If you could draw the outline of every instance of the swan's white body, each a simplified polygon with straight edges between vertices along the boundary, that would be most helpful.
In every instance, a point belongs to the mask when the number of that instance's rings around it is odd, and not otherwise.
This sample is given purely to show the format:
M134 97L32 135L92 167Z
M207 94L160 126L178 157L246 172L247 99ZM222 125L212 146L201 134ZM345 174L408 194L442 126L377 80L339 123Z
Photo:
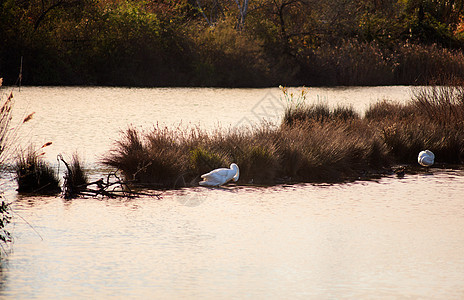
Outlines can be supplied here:
M216 186L220 186L226 183L232 179L235 183L239 178L239 169L238 164L232 163L229 168L222 168L216 169L208 173L201 175L202 181L198 183L202 186L209 186L213 187Z
M425 151L421 151L418 156L418 163L423 166L428 167L434 164L435 155L430 151L428 150L423 150Z

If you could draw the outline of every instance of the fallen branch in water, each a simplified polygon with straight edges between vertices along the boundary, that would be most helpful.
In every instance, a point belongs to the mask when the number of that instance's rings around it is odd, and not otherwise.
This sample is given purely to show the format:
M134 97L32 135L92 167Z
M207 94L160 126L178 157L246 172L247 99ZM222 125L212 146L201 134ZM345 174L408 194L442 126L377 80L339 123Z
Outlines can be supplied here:
M140 196L154 196L160 199L162 195L158 194L150 193L132 190L129 185L130 182L124 181L117 175L117 171L111 172L106 176L106 181L102 178L92 182L87 182L87 180L81 179L78 185L76 178L77 173L83 173L79 163L78 162L76 157L73 158L73 162L71 166L63 159L62 155L58 155L57 159L65 165L66 169L64 177L63 196L66 199L71 199L83 196L90 196L95 197L100 196L112 198L116 198L120 197L127 198L134 198Z

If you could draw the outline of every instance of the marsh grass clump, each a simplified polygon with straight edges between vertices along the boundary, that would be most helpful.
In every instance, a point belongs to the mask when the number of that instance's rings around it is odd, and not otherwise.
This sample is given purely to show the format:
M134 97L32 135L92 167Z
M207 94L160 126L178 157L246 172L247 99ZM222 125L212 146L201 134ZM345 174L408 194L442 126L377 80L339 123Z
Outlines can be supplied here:
M364 118L369 121L375 121L384 122L387 120L392 120L396 121L409 119L414 118L415 114L417 113L412 105L406 105L387 100L383 100L372 104L371 104L364 114Z
M449 126L457 124L461 126L464 121L464 85L444 85L442 86L431 86L416 88L413 95L412 104L423 117L434 123L444 126Z
M254 183L267 183L272 180L276 177L277 170L279 166L276 157L277 153L275 147L257 146L253 146L244 153L247 153L242 162L244 169L242 172L244 174L243 178Z
M117 143L115 148L103 159L103 163L121 170L125 178L143 186L158 188L174 188L194 184L199 180L201 175L217 168L228 167L233 161L240 165L240 177L242 182L251 182L268 183L274 180L276 167L279 158L275 156L276 148L271 142L259 138L260 143L255 140L256 136L249 131L231 130L225 133L219 131L208 133L197 128L189 130L170 130L166 128L155 128L150 132L143 134L130 127L124 132L122 140ZM268 171L258 173L257 169Z
M444 85L440 86L431 86L416 88L411 102L403 106L397 105L397 111L404 110L411 112L408 118L403 118L397 117L383 121L382 137L395 158L399 161L405 163L412 163L417 159L415 154L424 149L428 149L435 153L437 158L437 162L446 163L462 163L464 160L464 87L461 85Z
M291 107L287 108L285 112L284 119L285 124L290 125L299 122L313 121L322 122L329 119L331 115L328 105L322 104L317 104L315 105L309 106Z
M227 167L234 161L240 168L240 184L274 184L278 182L289 182L338 181L350 178L357 178L360 173L368 173L380 164L388 161L386 148L381 145L372 132L354 130L355 126L351 122L333 121L329 122L302 123L297 126L264 127L259 128L230 130L226 133L218 131L209 134L198 129L190 131L158 130L142 134L129 129L124 134L125 139L119 142L116 149L110 152L103 162L107 165L121 169L125 177L145 186L170 188L196 184L201 175L216 168ZM161 138L160 134L168 136L172 138ZM158 141L152 144L147 141Z
M306 105L292 106L288 106L285 111L283 120L283 124L292 126L294 123L309 122L318 122L322 123L324 122L341 121L348 122L346 121L356 120L360 118L358 113L354 109L353 107L345 107L340 105L335 108L330 108L328 104L321 104Z
M358 113L356 112L352 106L345 106L339 105L333 109L332 114L332 118L336 120L345 121L358 120L360 117Z
M72 155L71 168L71 174L72 182L74 186L80 186L87 185L89 181L88 176L85 171L82 164L81 160L77 154Z
M63 195L65 199L71 199L76 197L81 194L82 191L85 191L89 183L88 175L86 173L83 167L83 165L78 155L74 153L71 160L71 164L69 164L65 161L61 155L59 155L59 159L65 164L66 168L64 176L64 180L63 189L64 190Z
M252 128L206 131L197 128L189 129L172 129L155 127L151 132L143 133L132 128L124 132L123 137L104 159L103 163L122 170L125 178L144 185L161 188L173 188L197 184L201 175L217 168L228 167L233 161L240 166L239 184L274 184L278 182L336 182L366 178L391 171L391 167L400 163L417 164L417 154L425 148L435 152L437 163L462 163L464 159L464 91L459 87L447 86L421 92L407 104L384 101L371 105L362 118L352 107L339 107L332 108L325 104L308 105L301 101L305 94L298 94L296 102L285 88L281 88L289 104L280 127L267 124Z
M379 169L379 165L388 166L388 153L386 148L381 146L373 130L358 122L354 125L350 122L333 122L320 123L302 123L297 126L283 126L280 146L284 175L291 177L293 181L315 182L320 181L341 181L375 172Z
M277 147L272 141L264 142L257 142L256 141L249 143L242 143L240 146L240 153L235 154L236 158L235 160L240 168L240 178L242 183L268 184L273 182L278 174L280 163ZM254 137L250 137L251 141Z
M49 141L37 150L35 150L31 147L25 152L20 153L14 166L19 192L47 194L55 194L60 191L59 180L53 169L41 159L41 155L38 151L52 144ZM4 162L10 159L15 149L14 144L16 140L16 134L19 126L13 127L11 125L13 102L13 91L9 95L3 102L0 109L0 166L3 167ZM20 125L26 123L32 119L34 112L25 117ZM2 84L2 80L0 77L0 87Z
M444 126L428 121L418 121L410 122L405 121L395 123L382 129L382 136L386 145L390 150L393 156L398 162L405 163L415 163L417 159L417 154L424 149L429 149L436 154L436 162L458 164L464 162L464 126Z
M35 150L31 146L27 151L20 154L14 167L16 174L16 178L18 186L18 192L23 193L46 194L56 194L61 191L58 176L53 168L49 166Z
M189 151L191 155L189 155L192 171L198 174L203 174L208 172L213 169L219 168L225 165L226 163L224 159L220 154L209 151L202 148L194 148Z
M127 181L149 186L160 187L171 187L172 179L182 175L182 160L183 157L178 157L178 147L169 131L157 128L149 135L142 136L135 128L130 128L124 132L121 140L117 142L115 149L103 159L103 163L121 170Z

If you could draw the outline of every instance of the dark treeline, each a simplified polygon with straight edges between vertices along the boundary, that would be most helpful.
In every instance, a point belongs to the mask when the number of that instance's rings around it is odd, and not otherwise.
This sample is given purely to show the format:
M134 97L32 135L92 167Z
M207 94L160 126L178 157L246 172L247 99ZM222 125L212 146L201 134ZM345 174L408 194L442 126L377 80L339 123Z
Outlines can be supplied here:
M31 85L112 85L135 86L220 86L327 85L425 84L434 77L453 75L464 79L464 1L426 0L401 0L397 1L375 0L168 0L149 1L132 0L0 0L0 73L11 85L18 76L20 61L23 56L23 83Z

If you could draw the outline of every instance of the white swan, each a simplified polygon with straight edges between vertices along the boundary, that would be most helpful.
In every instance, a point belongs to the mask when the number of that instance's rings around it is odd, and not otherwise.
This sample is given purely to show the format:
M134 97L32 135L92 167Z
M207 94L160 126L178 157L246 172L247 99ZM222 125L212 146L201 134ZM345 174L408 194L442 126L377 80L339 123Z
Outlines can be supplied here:
M429 150L423 150L425 151L421 151L418 156L418 163L423 166L428 167L434 164L435 155Z
M232 163L229 168L221 168L213 170L211 172L201 175L201 177L204 180L198 183L202 186L220 186L226 183L232 179L235 183L239 178L239 169L238 164Z

